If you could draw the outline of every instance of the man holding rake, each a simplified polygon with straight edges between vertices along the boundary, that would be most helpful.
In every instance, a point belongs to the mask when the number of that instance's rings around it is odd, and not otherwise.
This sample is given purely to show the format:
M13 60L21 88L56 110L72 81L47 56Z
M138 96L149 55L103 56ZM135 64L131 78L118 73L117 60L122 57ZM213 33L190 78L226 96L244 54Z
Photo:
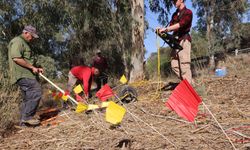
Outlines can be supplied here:
M21 109L20 114L21 112L20 126L31 125L33 126L41 124L39 120L34 118L34 116L37 110L40 100L42 96L42 90L40 85L36 79L36 75L39 73L43 73L43 69L41 68L35 67L33 64L33 57L31 49L29 45L28 44L36 38L38 38L37 32L35 27L28 25L30 26L25 26L21 35L16 37L10 41L9 45L8 46L8 55L10 71L10 76L11 82L12 84L16 83L20 88L23 94L23 100L21 104Z

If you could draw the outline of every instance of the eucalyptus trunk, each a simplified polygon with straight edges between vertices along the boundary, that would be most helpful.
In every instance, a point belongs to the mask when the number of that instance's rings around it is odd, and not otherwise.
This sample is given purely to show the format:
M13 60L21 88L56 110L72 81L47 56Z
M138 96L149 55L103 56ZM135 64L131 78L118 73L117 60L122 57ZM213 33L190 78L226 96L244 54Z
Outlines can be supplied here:
M211 1L206 1L205 8L206 19L207 29L206 34L206 38L208 42L208 53L210 56L209 67L212 71L213 70L215 66L214 58L214 54L215 48L214 50L215 46L214 48L215 42L214 44L215 40L213 39L215 39L214 35L213 31L214 33L214 17L215 1L213 0L209 0Z
M142 78L144 73L143 71L143 67L144 55L145 51L143 46L144 36L144 0L132 0L131 5L132 16L133 20L132 25L132 42L131 61L130 80L130 82L133 82Z

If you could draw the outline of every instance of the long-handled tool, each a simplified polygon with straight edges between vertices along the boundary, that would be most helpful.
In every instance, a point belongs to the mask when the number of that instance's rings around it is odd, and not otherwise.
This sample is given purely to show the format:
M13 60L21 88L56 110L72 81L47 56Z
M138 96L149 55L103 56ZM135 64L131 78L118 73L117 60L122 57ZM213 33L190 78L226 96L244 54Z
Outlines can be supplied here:
M62 93L65 94L65 91L63 90L51 81L41 73L39 73L40 76L48 82ZM78 105L78 103L74 98L69 95L68 96L69 100L70 100L77 105Z
M183 50L183 48L179 43L177 38L173 35L169 34L166 32L162 32L160 33L158 28L155 32L161 39L162 37L162 40L168 44L171 48L176 50L178 49L179 51Z
M102 102L102 104L100 105L89 104L87 105L87 109L85 110L91 110L107 107L109 103L110 102ZM65 92L59 87L51 81L41 73L39 73L40 76L52 85L62 93L65 94ZM74 98L69 95L68 96L69 100L72 100L70 101L77 105L79 104Z
M177 58L178 60L179 72L179 76L181 80L183 80L181 66L180 66L181 64L179 56L179 53L182 49L183 51L183 48L179 43L178 39L173 35L169 34L166 32L164 32L160 33L158 28L155 32L158 36L162 38L163 41L169 45L172 50L176 51Z

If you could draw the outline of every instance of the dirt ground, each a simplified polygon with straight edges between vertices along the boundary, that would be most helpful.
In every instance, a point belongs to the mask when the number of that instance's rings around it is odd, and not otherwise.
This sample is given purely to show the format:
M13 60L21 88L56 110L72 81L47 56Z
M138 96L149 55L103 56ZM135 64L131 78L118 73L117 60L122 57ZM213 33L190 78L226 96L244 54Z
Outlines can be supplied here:
M13 133L0 139L0 149L54 149L82 149L86 150L103 149L137 149L160 150L166 149L195 150L227 150L234 149L214 119L202 104L199 107L199 111L194 123L191 123L177 116L177 114L165 107L165 103L172 91L161 91L157 90L157 82L144 81L133 85L137 89L138 95L138 101L124 105L127 111L122 123L118 126L113 126L105 121L105 110L77 114L73 111L69 110L59 112L54 123L49 123L46 125L33 128L16 129ZM235 147L240 150L250 150L250 91L249 93L250 86L249 82L250 78L250 62L246 62L242 57L235 59L229 58L226 66L228 74L224 77L217 77L212 74L205 73L195 79L195 88L208 108L213 114L225 131Z

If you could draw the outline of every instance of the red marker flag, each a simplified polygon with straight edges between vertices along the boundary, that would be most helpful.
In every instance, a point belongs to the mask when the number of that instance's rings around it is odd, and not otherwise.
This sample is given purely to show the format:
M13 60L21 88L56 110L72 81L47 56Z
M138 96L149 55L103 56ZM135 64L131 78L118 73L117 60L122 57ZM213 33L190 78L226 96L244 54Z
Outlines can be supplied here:
M105 84L96 94L96 95L101 101L105 101L109 98L113 96L114 96L114 94L112 90L108 85L109 84Z
M58 96L55 90L52 94L52 98L55 100L59 100Z
M62 91L61 93L60 91L57 96L59 98L61 98L63 95Z
M64 93L65 96L67 96L71 93L67 90L65 90Z
M54 90L52 93L52 97L55 97L56 96L56 92Z
M76 95L76 101L78 102L82 102L83 100L83 99L80 95L76 94L75 97Z
M68 95L71 93L67 90L65 91L64 92L64 93L61 98L62 100L67 101L68 99Z
M201 99L196 92L188 82L185 78L176 88L175 88L173 92L170 96L168 100L165 104L168 107L176 112L179 116L184 118L191 122L193 122L195 117L196 117L198 111L198 107L201 102Z

